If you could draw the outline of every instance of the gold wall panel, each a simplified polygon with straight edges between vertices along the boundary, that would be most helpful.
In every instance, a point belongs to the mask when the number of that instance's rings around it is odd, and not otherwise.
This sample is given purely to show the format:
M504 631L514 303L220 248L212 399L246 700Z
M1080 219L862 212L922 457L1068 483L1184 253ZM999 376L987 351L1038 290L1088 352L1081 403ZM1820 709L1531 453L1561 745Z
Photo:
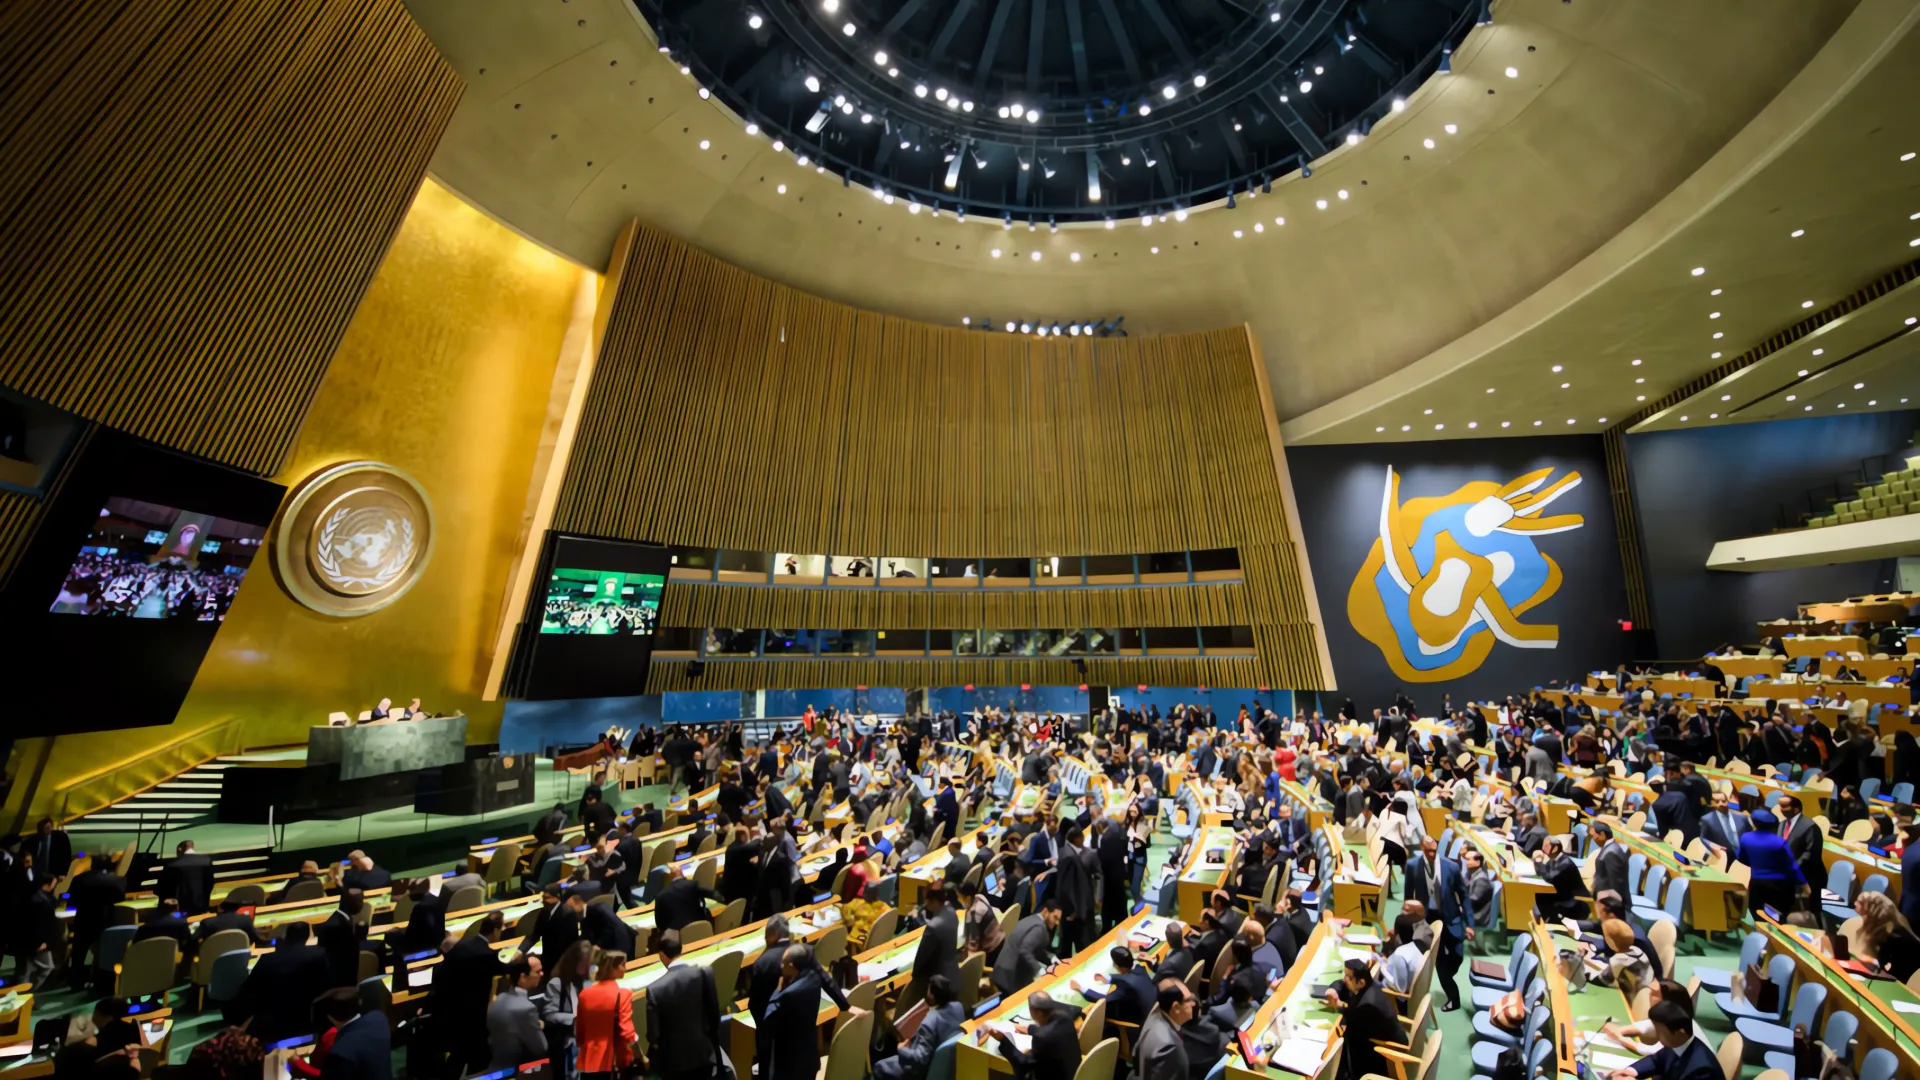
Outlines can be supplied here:
M144 0L131 4L11 0L0 7L0 385L180 450L263 475L279 470L325 370L418 185L464 87L397 0ZM37 518L37 504L0 498L0 573Z
M878 315L780 286L641 224L626 249L555 516L555 528L589 535L772 552L969 557L1075 555L1237 547L1246 573L1242 585L1128 590L1129 600L1036 589L1032 596L789 595L773 588L669 589L667 621L691 625L710 612L728 625L887 628L982 615L986 625L1050 626L1028 613L1127 612L1137 625L1234 623L1254 626L1263 646L1256 668L1262 685L1316 688L1323 682L1294 543L1288 528L1249 340L1243 328L1150 338L1039 338L944 327ZM765 667L780 686L803 685L782 665Z
M502 706L480 696L513 561L555 368L581 279L591 273L522 239L430 181L422 187L335 355L277 480L288 485L339 460L376 459L404 469L428 490L439 531L432 558L412 591L387 608L352 620L323 617L290 599L261 559L241 589L174 725L58 738L37 803L60 782L162 745L182 733L236 719L233 747L305 743L307 729L334 710L358 711L382 695L419 696L430 709L467 712L473 742L494 739Z

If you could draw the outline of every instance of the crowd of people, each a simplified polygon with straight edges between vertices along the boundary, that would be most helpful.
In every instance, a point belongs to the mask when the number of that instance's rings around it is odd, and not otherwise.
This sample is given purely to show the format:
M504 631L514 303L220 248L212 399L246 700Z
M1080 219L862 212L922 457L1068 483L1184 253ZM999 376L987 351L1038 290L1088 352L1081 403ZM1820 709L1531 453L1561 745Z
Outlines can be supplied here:
M184 842L163 873L159 899L135 937L173 936L186 957L218 930L244 929L268 952L228 1014L262 1044L311 1032L317 1049L293 1071L328 1080L386 1075L370 1064L385 1030L349 1001L367 952L388 968L425 953L442 956L406 1055L413 1075L451 1078L551 1058L567 1076L649 1068L667 1080L709 1080L720 1060L721 993L709 967L679 963L683 932L712 918L712 904L743 901L746 921L764 921L764 951L744 975L761 1080L813 1080L820 1062L816 1020L821 993L838 1002L859 977L844 965L822 966L786 916L826 892L858 954L888 903L876 895L900 868L946 848L947 859L899 927L926 926L899 1009L925 1001L914 1022L877 1039L875 1071L890 1080L924 1080L933 1050L961 1024L962 959L982 954L987 993L1018 994L1146 903L1171 911L1171 881L1189 853L1178 841L1151 875L1171 773L1194 777L1237 833L1240 855L1193 924L1171 923L1162 943L1123 942L1112 947L1113 979L1072 988L1120 1024L1140 1025L1133 1066L1159 1080L1201 1080L1245 1020L1295 961L1318 917L1297 883L1314 878L1316 849L1296 792L1318 800L1347 839L1377 840L1399 908L1374 961L1352 961L1327 996L1345 1015L1350 1074L1382 1071L1373 1040L1399 1037L1389 992L1404 993L1431 950L1445 1010L1462 1006L1457 974L1476 931L1499 926L1492 868L1475 845L1444 853L1423 809L1498 829L1547 884L1538 912L1583 934L1598 978L1671 996L1658 953L1632 915L1624 846L1604 815L1621 811L1614 767L1645 777L1650 822L1751 868L1751 903L1802 921L1820 918L1824 846L1851 820L1872 820L1874 846L1920 870L1920 832L1910 804L1867 804L1857 785L1868 776L1915 775L1912 738L1788 721L1781 713L1653 701L1598 715L1559 687L1423 718L1406 696L1364 717L1349 699L1330 717L1309 709L1289 717L1249 704L1229 723L1203 707L1107 709L1083 718L986 710L901 719L814 713L754 744L741 724L612 732L596 750L603 766L657 752L669 767L668 800L618 808L602 783L532 823L535 849L522 877L540 907L517 931L494 911L464 936L447 933L447 898L482 879L461 865L438 877L396 878L361 850L326 872L310 862L284 889L312 880L339 899L319 924L283 923L269 942L238 903L213 904L212 862ZM47 866L64 866L72 849L49 823L10 846L17 974L31 983L49 974L38 939L59 934ZM1852 956L1904 978L1920 965L1919 892L1895 901L1875 891L1858 894ZM1034 992L1025 1037L990 1033L1023 1078L1066 1079L1080 1060L1075 1007ZM1715 789L1699 771L1710 760L1770 765L1803 780L1819 770L1837 785L1822 831L1792 794L1763 807ZM99 867L71 880L73 955L85 958L127 886ZM686 868L642 880L648 836L688 825L687 851L722 850L712 889ZM632 958L651 955L668 968L647 990L644 1040L618 981ZM412 901L405 924L373 938L360 914L367 892L388 887ZM1543 826L1545 798L1563 798L1589 812L1585 851ZM1062 777L1080 762L1122 797L1098 803ZM1004 761L1039 799L1016 812L995 763ZM852 835L818 826L821 805L843 806ZM654 929L637 932L618 911L650 903ZM695 811L672 795L712 788L712 807ZM496 950L514 932L538 949ZM572 871L547 875L546 859L565 859Z

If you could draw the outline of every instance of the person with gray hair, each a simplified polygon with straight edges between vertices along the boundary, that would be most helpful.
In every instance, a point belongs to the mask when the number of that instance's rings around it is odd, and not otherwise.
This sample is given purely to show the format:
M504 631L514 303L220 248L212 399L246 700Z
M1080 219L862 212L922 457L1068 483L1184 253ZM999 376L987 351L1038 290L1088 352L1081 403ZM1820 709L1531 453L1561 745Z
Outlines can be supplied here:
M761 1028L767 1033L768 1053L761 1060L760 1080L816 1080L820 1065L818 1019L821 996L824 992L839 1009L858 1015L858 1010L852 1010L845 995L820 967L811 945L796 942L781 951L784 983L770 1001Z
M762 1062L770 1061L771 1043L765 1022L769 1004L780 987L785 953L791 944L789 924L785 915L777 914L767 918L764 929L764 950L749 969L749 1011L756 1023L756 1059Z

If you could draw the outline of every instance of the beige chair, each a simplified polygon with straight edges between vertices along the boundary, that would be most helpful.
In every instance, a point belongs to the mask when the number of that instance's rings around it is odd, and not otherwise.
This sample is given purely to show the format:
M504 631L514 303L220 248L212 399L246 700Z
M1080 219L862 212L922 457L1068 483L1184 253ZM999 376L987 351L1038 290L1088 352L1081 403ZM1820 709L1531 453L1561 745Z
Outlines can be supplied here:
M888 807L878 807L870 814L865 826L868 832L877 832L883 828L887 820L888 814Z
M1204 983L1204 975L1203 971L1204 961L1196 961L1187 973L1184 981L1192 992L1204 1000L1204 995L1202 991Z
M1435 1030L1425 1045L1422 1053L1411 1062L1417 1065L1417 1071L1408 1077L1397 1071L1405 1056L1383 1046L1379 1052L1396 1066L1396 1076L1404 1080L1434 1080L1443 1042L1443 1032ZM1343 1040L1335 1040L1329 1047L1330 1054L1329 1063L1337 1066ZM1375 1074L1369 1074L1361 1080L1394 1080ZM1323 1065L1322 1075L1327 1075L1327 1068Z
M1757 1075L1753 1080L1792 1080L1789 1073L1785 1070L1779 1069L1766 1069Z
M533 934L542 916L546 914L544 908L536 907L522 915L516 922L510 932L510 936L524 938Z
M683 948L690 947L695 944L713 936L714 932L712 922L705 920L697 920L683 926L680 930L681 940Z
M482 886L468 885L456 890L447 903L446 912L449 916L481 907L485 902L485 891Z
M744 915L746 903L745 898L737 898L729 903L715 919L714 924L716 934L724 934L738 928Z
M1920 995L1920 970L1916 970L1916 972L1907 980L1906 985L1907 989L1915 994Z
M324 882L317 880L311 880L294 883L287 890L285 902L302 902L319 900L326 895Z
M877 948L893 938L897 932L898 912L889 906L877 915L870 927L863 951Z
M1684 833L1676 828L1668 831L1662 839L1670 848L1679 849L1684 845L1685 841Z
M867 981L859 984L851 990L847 991L848 1008L841 1011L834 1021L834 1030L837 1031L851 1021L855 1010L873 1011L878 987L877 982Z
M677 846L677 838L670 837L660 840L652 845L647 856L642 880L651 875L652 868L671 865Z
M985 953L975 953L968 956L960 965L960 983L957 992L965 1014L970 1016L977 1005L980 998L982 980L985 975Z
M815 953L816 959L822 968L831 971L831 966L847 955L848 939L848 929L843 921L829 929L815 944Z
M201 943L191 969L191 981L195 989L199 1007L205 1008L206 992L211 980L214 960L227 952L250 949L253 944L252 936L242 929L229 929L216 932Z
M133 998L159 995L163 997L174 984L179 960L179 949L176 940L166 937L156 937L130 943L120 964L116 966L115 996Z
M266 889L258 883L248 883L236 886L227 893L224 899L231 900L242 906L264 906L267 901Z
M1101 1041L1106 1027L1106 999L1102 998L1084 1013L1082 1022L1078 1035L1082 1056L1091 1054ZM1118 1047L1116 1042L1116 1056Z
M1022 916L1022 908L1020 904L1016 903L1011 905L1000 915L1000 929L1003 935L1010 934Z
M1646 1019L1651 1003L1651 988L1643 987L1637 990L1629 1002L1629 1012L1632 1019L1636 1022Z
M875 1014L869 1011L858 1016L852 1017L834 1033L826 1060L819 1075L819 1080L865 1080L868 1075L868 1051Z
M715 889L717 884L719 865L722 860L709 858L699 862L695 869L694 880L701 888L711 891Z
M1092 1050L1087 1052L1074 1075L1074 1080L1112 1080L1119 1056L1119 1039L1104 1039L1095 1044Z
M1430 1041L1438 1039L1440 1034L1436 1026L1431 1023L1431 998L1423 998L1408 1021L1406 1041L1399 1043L1376 1042L1376 1048L1388 1063L1393 1075L1389 1080L1415 1080L1415 1076L1424 1063L1424 1055Z
M522 846L518 841L508 841L496 847L486 863L483 873L483 879L488 887L495 892L501 891L511 880L518 871Z
M380 954L369 950L363 950L358 953L357 976L357 981L363 981L376 976L380 974L382 964Z
M695 856L705 855L715 850L718 844L718 832L709 832L701 841L694 852Z
M403 890L396 900L389 914L383 918L383 922L389 925L404 925L409 921L411 913L415 905L415 901L409 892Z
M737 997L744 956L740 951L726 951L711 959L708 966L713 973L723 1016L730 1013Z
M841 896L844 883L851 865L840 868L833 879L831 887L828 891L831 896L837 898Z
M1870 820L1863 818L1849 823L1843 831L1842 839L1847 842L1862 843L1871 838L1873 830L1873 826Z
M1674 970L1675 943L1677 936L1677 928L1674 923L1662 920L1649 927L1647 933L1648 938L1658 955L1660 965L1659 970L1669 972Z

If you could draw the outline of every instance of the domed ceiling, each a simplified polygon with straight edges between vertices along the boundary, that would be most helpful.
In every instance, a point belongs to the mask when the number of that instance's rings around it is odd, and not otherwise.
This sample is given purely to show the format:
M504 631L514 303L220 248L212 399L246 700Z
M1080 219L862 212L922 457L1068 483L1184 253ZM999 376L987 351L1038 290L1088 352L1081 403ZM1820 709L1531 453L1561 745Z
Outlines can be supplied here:
M1261 189L1366 132L1443 64L1470 27L1493 18L1485 0L759 0L744 4L708 0L636 0L667 54L740 116L833 172L900 198L986 216L1050 222L1161 214Z

